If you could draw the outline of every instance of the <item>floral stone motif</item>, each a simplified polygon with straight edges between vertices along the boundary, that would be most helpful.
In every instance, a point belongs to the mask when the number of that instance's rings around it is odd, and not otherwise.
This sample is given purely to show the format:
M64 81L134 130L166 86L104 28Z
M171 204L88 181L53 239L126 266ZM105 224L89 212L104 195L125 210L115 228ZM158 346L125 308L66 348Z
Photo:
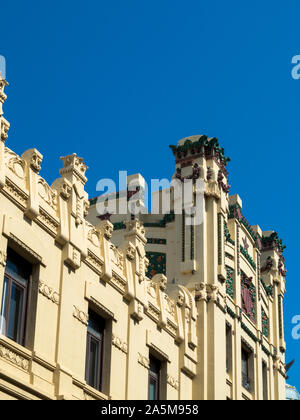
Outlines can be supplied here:
M269 319L264 310L262 308L262 331L263 335L267 338L269 338Z
M234 298L234 269L233 271L230 267L226 267L227 274L226 279L226 292L233 300Z

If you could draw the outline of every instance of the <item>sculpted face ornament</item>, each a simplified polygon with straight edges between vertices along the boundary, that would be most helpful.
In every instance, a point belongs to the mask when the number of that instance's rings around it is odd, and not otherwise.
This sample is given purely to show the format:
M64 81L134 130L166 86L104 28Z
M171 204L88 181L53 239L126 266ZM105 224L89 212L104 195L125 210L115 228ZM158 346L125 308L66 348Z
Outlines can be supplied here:
M70 198L72 190L72 187L70 183L64 178L59 178L52 184L52 188L56 190L63 198L67 200Z
M113 226L111 222L107 220L103 220L105 221L101 221L97 227L97 231L98 229L104 237L105 239L110 240L112 236L113 230Z
M110 224L106 224L105 226L104 235L106 238L106 239L110 240L112 236L113 228Z
M164 276L162 276L160 283L160 288L162 291L166 291L167 285L167 278Z
M43 155L36 149L29 149L23 153L22 157L28 164L34 172L38 173L41 169L41 164L43 159Z
M180 308L181 307L184 305L185 298L184 295L182 291L179 291L177 300L177 304Z
M72 189L69 183L64 182L61 187L61 194L62 194L64 198L68 199L70 197L72 190Z
M127 258L132 261L133 259L134 261L135 255L135 248L133 246L129 245L127 249L126 254Z
M159 286L160 290L164 292L166 291L167 285L167 277L165 275L161 274L157 274L152 278L152 282Z
M128 231L132 231L136 232L142 236L145 236L145 229L143 224L137 219L133 220L126 222L126 224Z
M35 154L34 156L33 154L31 165L33 168L34 169L38 172L41 170L41 164L42 160L39 156Z
M10 127L9 123L2 117L1 118L1 139L4 143L7 140L8 136L9 127Z
M84 218L85 217L87 217L89 208L90 206L90 202L85 200L83 204L84 209L83 207Z

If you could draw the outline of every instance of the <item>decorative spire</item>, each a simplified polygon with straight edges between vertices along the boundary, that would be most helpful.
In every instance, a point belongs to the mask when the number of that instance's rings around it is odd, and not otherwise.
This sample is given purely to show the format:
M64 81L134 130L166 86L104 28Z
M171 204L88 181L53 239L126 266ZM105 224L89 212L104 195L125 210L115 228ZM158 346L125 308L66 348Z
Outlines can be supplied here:
M1 142L5 142L8 136L8 133L10 125L8 121L3 117L3 105L7 98L7 96L4 91L6 86L8 86L8 83L2 76L0 71L0 124Z
M0 71L0 116L4 115L3 114L3 105L7 98L7 96L4 92L6 86L8 86L8 83L2 76Z

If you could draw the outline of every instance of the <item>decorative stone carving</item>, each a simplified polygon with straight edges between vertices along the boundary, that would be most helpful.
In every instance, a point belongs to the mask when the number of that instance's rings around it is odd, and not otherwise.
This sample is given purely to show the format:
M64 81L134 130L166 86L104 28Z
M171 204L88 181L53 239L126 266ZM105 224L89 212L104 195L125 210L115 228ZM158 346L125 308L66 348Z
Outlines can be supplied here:
M150 365L150 360L146 357L142 355L139 352L138 354L138 363L140 364L147 369L149 369Z
M80 252L75 248L73 246L72 255L72 260L76 266L80 266L81 256Z
M38 187L39 195L49 206L55 210L57 209L57 191L53 190L42 177L39 177L38 183Z
M88 321L89 317L88 314L83 311L81 311L78 307L74 305L73 308L73 317L75 318L83 324L87 326L88 325Z
M179 381L173 378L172 376L168 375L167 376L167 383L172 387L177 390L179 390Z
M142 242L146 243L145 233L145 229L144 226L140 220L136 219L128 221L125 222L125 224L127 229L130 233L134 233L139 236L142 241Z
M21 240L11 233L10 235L10 239L12 240L28 253L37 261L42 262L42 257L38 254L32 249L23 242Z
M88 240L96 247L100 247L99 232L93 225L86 221L85 222L88 232L87 235Z
M57 305L59 305L59 303L60 297L58 293L54 291L54 289L50 287L45 283L41 281L39 281L39 293L46 297L46 298L50 300Z
M90 206L90 202L88 200L84 200L83 203L83 213L84 217L87 217Z
M112 344L120 350L126 354L127 354L128 350L128 348L127 343L122 340L118 337L113 334L112 339Z
M158 285L161 291L165 292L167 285L167 277L163 274L156 274L152 279L152 281L153 283Z
M126 257L131 261L135 259L135 247L131 244L129 242L129 244L126 251Z
M112 252L113 250L113 261L118 268L123 271L124 267L123 255L112 243L111 248Z
M7 255L5 251L0 251L0 265L4 266L5 268L6 264Z
M0 357L8 361L17 366L25 371L29 371L29 360L26 359L10 349L0 344Z
M97 272L98 276L102 274L102 268L103 264L101 260L93 253L89 250L88 249L88 254L86 260L85 258L85 263L90 266L93 270Z
M80 195L78 189L76 185L73 185L73 187L75 194L76 197L75 198L76 205L75 206L75 223L76 227L83 224L83 199L84 197Z
M110 240L112 236L113 228L113 224L109 221L107 220L103 220L105 221L101 221L97 227L97 229L99 229L103 236L108 240Z
M217 182L216 181L210 182L212 181L207 182L206 180L205 185L205 190L204 192L207 197L213 197L217 199L220 199L221 194L220 193L220 188Z
M147 290L148 294L154 299L156 299L156 284L151 281L148 281L148 285Z
M81 181L85 184L87 180L85 176L86 171L88 168L85 164L82 158L80 158L75 154L71 155L59 158L63 161L63 167L64 168L60 169L60 174L63 176L69 177L73 175L77 175Z
M217 302L218 295L219 291L219 287L215 285L207 285L206 287L207 295L207 299L208 301Z
M40 213L39 217L45 226L49 227L52 231L56 232L59 225L58 222L45 211L41 208L40 209Z
M205 301L207 300L207 296L206 287L205 283L200 283L195 285L195 300L198 301Z
M3 117L1 115L0 119L1 133L1 140L3 143L7 140L8 136L8 133L10 126L9 122Z
M53 183L51 187L52 189L57 191L57 193L61 195L64 199L68 200L70 198L72 191L72 186L70 182L66 179L64 178L60 178L56 180Z
M7 98L7 96L4 91L7 86L9 85L7 81L2 77L1 72L0 73L0 115L2 115L3 111L2 107Z
M140 321L143 319L144 315L143 316L144 310L142 309L144 309L143 305L138 301L135 299L134 301L133 299L132 305L131 316L138 321Z
M184 293L180 290L178 291L177 304L180 308L181 307L184 305L185 298Z
M7 148L5 148L5 163L6 165L18 178L23 179L25 178L25 170L26 164L25 160L20 158L16 153Z
M174 317L175 315L175 304L166 293L164 297L166 311L172 316Z
M28 150L23 153L22 158L24 159L34 172L38 173L41 169L41 164L43 159L43 155L34 148Z
M12 182L7 178L6 181L6 188L12 197L14 197L17 201L21 202L23 206L26 206L28 196L23 190L19 188Z

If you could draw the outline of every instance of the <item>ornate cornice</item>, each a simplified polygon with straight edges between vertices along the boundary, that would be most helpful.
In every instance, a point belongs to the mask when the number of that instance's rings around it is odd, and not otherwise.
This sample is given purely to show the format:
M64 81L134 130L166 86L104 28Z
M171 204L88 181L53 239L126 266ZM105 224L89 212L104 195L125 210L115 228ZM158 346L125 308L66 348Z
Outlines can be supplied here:
M177 162L184 160L188 157L192 159L198 157L205 157L208 159L214 158L221 166L221 167L225 167L230 160L224 153L224 149L220 147L217 138L209 138L204 135L199 136L193 136L192 138L197 141L192 141L191 138L186 138L186 139L183 145L175 146L171 145L170 147L172 150Z
M42 257L33 250L22 241L14 235L15 234L10 233L10 239L15 242L15 243L29 254L37 261L41 263L42 261Z

